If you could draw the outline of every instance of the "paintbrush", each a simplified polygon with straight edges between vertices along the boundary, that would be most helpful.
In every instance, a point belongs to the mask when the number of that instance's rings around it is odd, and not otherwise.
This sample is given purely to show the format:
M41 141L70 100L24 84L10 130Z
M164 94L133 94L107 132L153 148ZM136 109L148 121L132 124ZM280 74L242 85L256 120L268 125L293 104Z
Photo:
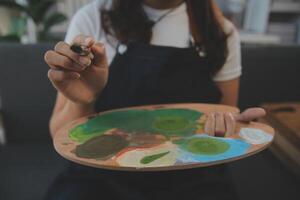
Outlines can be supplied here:
M89 47L82 45L80 45L75 43L71 45L70 48L72 51L82 56L87 56L91 54Z

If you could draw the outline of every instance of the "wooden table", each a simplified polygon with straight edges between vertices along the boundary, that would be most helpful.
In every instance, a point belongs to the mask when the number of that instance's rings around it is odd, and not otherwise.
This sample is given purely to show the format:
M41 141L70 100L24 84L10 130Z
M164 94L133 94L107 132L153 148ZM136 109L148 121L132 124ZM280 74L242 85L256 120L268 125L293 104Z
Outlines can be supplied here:
M271 125L276 131L276 135L273 144L270 149L285 165L295 172L300 175L300 103L282 103L278 104L265 104L261 106L266 109L268 114L264 119L260 120L260 122L266 123Z

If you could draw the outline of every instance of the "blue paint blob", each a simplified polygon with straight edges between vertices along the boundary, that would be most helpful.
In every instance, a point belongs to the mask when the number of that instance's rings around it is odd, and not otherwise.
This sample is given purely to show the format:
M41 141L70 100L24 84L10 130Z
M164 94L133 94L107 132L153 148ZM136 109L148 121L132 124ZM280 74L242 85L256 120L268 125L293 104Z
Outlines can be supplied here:
M222 160L229 159L241 156L245 154L251 146L252 145L240 139L222 138L213 137L206 135L195 135L184 140L188 141L189 139L200 138L210 138L215 140L219 140L221 142L228 144L229 148L226 151L219 154L212 155L204 154L199 153L197 154L187 151L184 147L184 145L180 145L179 148L179 152L180 156L178 157L178 161L185 163L204 163L218 161Z

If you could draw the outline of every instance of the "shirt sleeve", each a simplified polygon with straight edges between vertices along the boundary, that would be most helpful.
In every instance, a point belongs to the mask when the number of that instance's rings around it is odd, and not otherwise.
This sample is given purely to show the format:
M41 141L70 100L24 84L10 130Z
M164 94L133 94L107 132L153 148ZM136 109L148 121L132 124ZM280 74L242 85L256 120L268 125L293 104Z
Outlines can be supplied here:
M99 15L97 11L95 13L95 3L90 3L78 10L71 20L69 27L66 34L65 41L66 43L71 44L75 37L79 35L80 35L90 36L96 38L97 30L97 29L100 25L100 19Z
M241 59L241 47L239 34L237 30L231 22L227 21L225 24L225 32L231 32L231 33L227 41L228 51L228 56L224 65L221 69L213 78L214 81L219 82L232 80L237 78L241 76L242 72Z

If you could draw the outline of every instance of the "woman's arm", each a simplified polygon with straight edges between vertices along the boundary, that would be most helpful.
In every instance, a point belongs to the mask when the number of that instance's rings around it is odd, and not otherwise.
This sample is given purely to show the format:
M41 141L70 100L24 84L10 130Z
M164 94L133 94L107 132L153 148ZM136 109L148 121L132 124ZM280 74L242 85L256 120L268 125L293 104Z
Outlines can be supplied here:
M67 98L59 89L57 95L55 106L49 123L51 136L53 137L55 133L67 123L79 118L90 114L94 112L92 105L88 105L82 106L84 105L74 103ZM77 35L83 35L95 37L97 33L97 26L94 25L98 23L98 11L96 7L94 2L85 6L76 12L71 21L65 39L66 44L64 46L70 45L75 41L73 40L79 36ZM61 55L65 55L62 52ZM52 60L49 57L48 60ZM53 65L54 60L51 64ZM66 50L63 51L66 52Z
M108 77L108 64L104 46L100 43L96 43L92 38L80 35L74 39L74 43L89 47L91 52L90 55L85 56L76 53L71 50L70 45L64 42L60 42L56 45L54 50L47 51L45 55L45 60L49 66L48 76L53 85L57 89L58 94L55 106L50 123L50 129L52 137L65 125L74 120L94 113L94 103L97 97L102 91L106 85Z
M217 87L219 88L223 95L223 96L220 103L225 105L236 106L238 105L239 87L239 78L235 78L237 79L230 80L228 81L216 82Z
M239 36L239 32L237 30L231 22L225 19L224 26L225 32L229 35L227 39L228 54L226 61L220 70L213 78L213 79L223 94L223 99L222 97L221 104L233 106L237 106L238 102L239 90L239 83L240 77L242 73L241 52L241 45Z
M68 123L79 118L89 115L93 114L95 112L93 104L85 105L78 104L74 103L66 98L59 92L58 93L55 106L53 112L50 122L50 132L52 137L54 137L55 133L61 128Z

